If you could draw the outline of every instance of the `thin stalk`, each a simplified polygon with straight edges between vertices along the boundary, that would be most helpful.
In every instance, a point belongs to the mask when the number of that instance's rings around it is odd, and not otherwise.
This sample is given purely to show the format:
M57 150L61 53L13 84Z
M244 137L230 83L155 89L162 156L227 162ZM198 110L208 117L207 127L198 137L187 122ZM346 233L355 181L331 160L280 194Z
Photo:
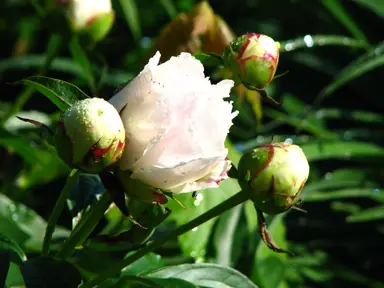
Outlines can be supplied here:
M77 246L81 246L92 232L104 215L105 211L108 209L112 202L110 194L106 191L96 203L92 205L89 211L81 221L77 225L65 243L61 250L57 253L56 257L66 259L70 257L74 252Z
M81 285L80 288L91 288L96 286L108 278L118 274L121 270L140 258L149 253L159 248L165 243L170 240L181 235L206 222L218 216L224 212L231 209L236 206L244 202L249 199L247 191L241 191L220 204L216 206L189 222L181 226L170 232L166 235L150 243L145 247L140 249L134 254L122 260L109 268L102 273L100 275Z
M43 243L42 254L45 256L49 254L49 247L55 228L57 222L62 212L66 202L78 177L79 173L77 169L73 169L69 175L60 195L56 203L52 213L49 218Z

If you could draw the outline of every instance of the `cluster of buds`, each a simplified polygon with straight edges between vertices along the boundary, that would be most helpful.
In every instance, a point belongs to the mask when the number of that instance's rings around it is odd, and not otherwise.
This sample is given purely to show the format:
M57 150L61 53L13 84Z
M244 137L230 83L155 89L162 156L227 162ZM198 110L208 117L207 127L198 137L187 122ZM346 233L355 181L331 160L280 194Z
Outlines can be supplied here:
M125 132L123 124L117 110L105 100L98 98L81 100L66 110L62 115L57 128L54 138L54 142L59 155L65 163L72 167L78 168L89 173L98 173L102 170L114 164L119 160L123 152L125 144Z
M301 148L296 145L287 143L275 143L258 147L243 156L239 164L239 180L241 185L245 185L247 190L250 191L250 199L254 202L256 207L263 212L270 214L277 214L285 211L292 207L299 200L299 196L309 175L309 164Z
M249 33L239 37L230 43L230 45L226 47L223 53L224 65L226 67L233 73L233 77L236 82L244 84L247 87L254 89L262 89L268 85L273 79L278 65L280 44L268 36L261 34L253 33Z

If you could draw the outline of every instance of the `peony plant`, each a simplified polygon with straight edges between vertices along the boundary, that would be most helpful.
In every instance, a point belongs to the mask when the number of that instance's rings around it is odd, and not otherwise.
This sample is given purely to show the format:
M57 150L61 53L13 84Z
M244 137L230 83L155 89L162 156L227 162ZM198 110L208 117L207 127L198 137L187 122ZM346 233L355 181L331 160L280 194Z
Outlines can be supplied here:
M113 106L103 99L97 98L92 98L77 102L63 113L57 126L57 130L54 137L54 143L57 151L62 160L70 166L78 168L89 173L98 173L104 169L111 166L117 162L122 155L125 143L125 132L123 124L119 115Z
M227 178L227 173L231 166L224 143L233 119L238 113L232 111L232 103L223 99L229 97L230 91L234 84L232 80L224 80L216 84L211 84L210 80L204 75L204 66L189 53L182 53L177 57L173 57L168 61L159 65L160 54L158 51L145 67L142 72L108 101L119 111L125 128L126 138L126 146L120 164L120 177L123 183L125 178L137 179L150 186L174 193L183 193L208 188L218 187L220 181Z

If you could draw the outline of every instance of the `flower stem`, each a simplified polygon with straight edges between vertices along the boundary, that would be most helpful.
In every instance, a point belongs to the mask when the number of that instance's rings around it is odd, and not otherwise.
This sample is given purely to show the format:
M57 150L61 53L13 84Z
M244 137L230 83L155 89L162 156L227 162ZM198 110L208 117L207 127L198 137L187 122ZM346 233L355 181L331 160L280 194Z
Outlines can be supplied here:
M124 268L148 253L153 251L161 246L168 241L185 233L217 216L230 209L244 202L249 199L247 191L241 191L220 204L216 206L189 222L168 233L167 235L152 242L143 248L139 250L134 254L122 260L111 267L102 273L98 276L94 278L80 286L82 288L91 288L96 286L102 282L106 279L113 276L117 274Z
M73 186L76 181L78 177L79 173L77 169L73 169L68 176L67 180L63 189L56 203L52 213L47 224L46 231L43 243L42 254L45 256L49 254L49 247L52 236L54 232L55 226L60 216L65 205L66 201L70 194L72 190Z
M101 197L96 203L92 205L89 212L85 216L77 225L65 243L61 250L57 253L56 257L65 259L71 256L74 252L77 246L81 246L94 229L104 215L105 211L108 209L112 202L110 194L106 190Z

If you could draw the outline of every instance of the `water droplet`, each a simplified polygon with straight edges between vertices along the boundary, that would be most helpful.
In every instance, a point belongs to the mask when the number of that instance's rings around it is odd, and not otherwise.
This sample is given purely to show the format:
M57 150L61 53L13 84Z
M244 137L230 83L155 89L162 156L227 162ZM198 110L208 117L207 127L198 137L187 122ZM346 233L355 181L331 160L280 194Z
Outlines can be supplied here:
M18 222L18 215L17 214L13 214L12 216L12 220L16 222L17 220Z
M327 172L324 177L327 181L328 180L332 179L332 173L331 172Z
M202 193L198 193L196 196L196 200L201 200L199 201L203 200L204 197Z
M285 44L284 49L287 51L292 51L290 50L294 49L294 44L291 42L289 42Z
M11 212L15 212L16 210L16 206L14 204L10 204L8 207Z
M194 258L197 256L197 252L196 251L192 251L190 254L191 257Z
M351 155L351 152L350 151L346 151L345 153L344 151L344 159L346 160L350 159Z
M264 136L259 135L259 136L256 137L256 142L259 143L263 143L264 141Z
M288 144L292 144L293 143L293 139L292 138L289 138L285 139L284 143Z
M198 227L196 227L191 230L191 231L196 232L198 229Z
M382 191L379 189L374 189L373 192L376 194L378 194Z
M305 35L303 39L307 47L309 47L309 48L313 46L314 42L312 36L310 35Z
M315 113L315 117L318 119L320 119L324 117L324 111L322 110L320 110Z
M201 204L201 200L196 199L193 203L195 207L196 206L199 206Z

